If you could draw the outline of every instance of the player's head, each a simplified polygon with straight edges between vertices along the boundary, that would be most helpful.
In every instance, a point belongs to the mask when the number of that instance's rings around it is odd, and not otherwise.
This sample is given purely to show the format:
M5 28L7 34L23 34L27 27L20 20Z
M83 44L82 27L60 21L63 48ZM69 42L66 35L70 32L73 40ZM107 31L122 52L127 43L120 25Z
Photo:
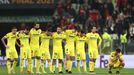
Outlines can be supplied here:
M14 35L15 33L16 35L17 29L16 27L12 27L11 31Z
M79 30L77 30L77 36L80 36L81 35L81 31Z
M97 30L96 26L92 26L91 31L91 32L95 33Z
M28 27L25 27L24 29L24 33L28 34L29 32Z
M83 36L84 35L84 31L82 30L78 30L77 33L78 31L77 35L79 36Z
M51 36L52 34L49 30L45 30L47 31L45 32L47 36Z
M85 34L84 30L81 30L81 31L82 36L86 35Z
M120 53L121 51L118 47L116 50L116 53Z
M35 29L39 29L40 28L40 24L35 24L34 27Z
M59 27L57 27L57 33L61 33L62 31L63 30Z

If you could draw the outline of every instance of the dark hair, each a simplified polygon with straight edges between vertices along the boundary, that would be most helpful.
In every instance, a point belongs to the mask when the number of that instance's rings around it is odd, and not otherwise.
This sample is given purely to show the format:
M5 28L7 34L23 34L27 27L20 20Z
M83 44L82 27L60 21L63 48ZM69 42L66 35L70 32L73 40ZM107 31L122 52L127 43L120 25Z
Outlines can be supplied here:
M121 51L122 50L118 48L117 47L116 52L120 53Z
M57 28L61 28L59 25Z
M84 30L80 30L82 31L80 32L85 34L85 31Z
M17 27L13 27L10 29L17 29Z
M94 25L90 27L92 28L90 29L93 29L93 27L97 27L96 28L98 27Z
M35 23L34 22L33 27L37 25L37 24L41 25L39 23Z
M93 26L89 26L88 28L90 33L92 31L93 27L94 27L98 28L94 25Z

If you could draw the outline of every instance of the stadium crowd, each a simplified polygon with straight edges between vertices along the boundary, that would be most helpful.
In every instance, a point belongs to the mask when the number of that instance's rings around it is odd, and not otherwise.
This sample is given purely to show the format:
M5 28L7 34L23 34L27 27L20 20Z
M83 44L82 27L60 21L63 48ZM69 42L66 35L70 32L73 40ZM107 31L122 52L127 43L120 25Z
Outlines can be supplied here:
M78 43L78 53L76 57L81 57L77 59L78 64L77 65L79 73L80 71L80 67L79 63L81 59L83 61L84 69L85 73L86 72L86 68L85 47L85 43L87 39L88 41L88 49L89 49L88 53L90 56L90 64L89 62L90 68L89 67L90 71L91 74L95 74L94 69L96 60L98 57L98 51L100 47L101 47L102 53L107 54L112 53L110 54L109 67L109 73L112 73L111 69L115 67L115 63L119 69L124 67L124 63L122 58L122 54L127 54L126 47L126 46L130 39L134 41L134 14L133 16L134 11L133 0L65 0L59 0L56 10L53 16L53 21L47 24L44 29L47 32L41 32L42 26L40 30L40 24L36 24L29 32L27 28L20 30L18 34L17 29L16 27L11 29L12 31L13 32L9 33L2 38L2 42L6 48L7 66L8 72L9 74L14 73L15 73L15 67L18 61L18 55L15 46L16 40L19 38L21 44L17 43L21 50L20 51L20 58L21 62L20 69L20 73L24 74L23 73L24 63L23 63L25 58L27 58L28 62L28 73L30 74L34 73L33 70L33 60L36 59L36 73L41 75L40 68L42 68L42 73L46 73L44 69L44 60L47 60L49 65L50 71L51 73L55 73L56 58L57 59L59 60L59 73L63 73L62 70L62 63L64 52L63 54L62 46L63 40L64 40L66 44L65 48L66 62L67 62L66 67L66 73L72 74L72 62L75 57L75 43L74 45L75 37L76 35L79 42L80 41L84 41L81 46L83 47L79 48L79 44L76 40L76 47ZM51 64L50 60L51 60L49 51L49 39L53 40L53 51L52 58L53 60ZM40 37L42 38L41 41L42 51L41 49L42 52L39 51L40 47ZM46 44L48 45L47 46L48 50L44 51L43 51ZM78 31L77 36L75 32L75 28ZM112 52L109 50L115 50L115 52L110 53ZM11 61L13 57L13 65L11 66L12 62ZM7 38L7 46L5 41ZM121 45L121 49L119 49L119 45ZM118 69L116 73L120 73ZM65 33L61 31L64 29ZM102 43L103 41L102 48L101 45L101 41ZM117 63L112 62L116 60ZM30 46L29 43L29 37L30 39ZM83 51L83 56L81 52L81 51ZM45 39L45 42L42 40L43 39ZM49 54L49 55L44 55L46 54L44 53ZM96 33L96 29L97 31L99 33ZM53 32L55 33L50 33L48 32ZM99 40L99 45L98 42L98 38ZM23 27L23 23L21 26ZM91 30L90 32L89 34L89 30ZM85 38L85 34L86 32L86 36ZM46 43L46 39L47 39L47 43ZM27 50L28 48L28 51L24 51ZM99 35L100 33L101 37ZM102 41L101 39L102 36ZM71 44L70 42L71 39ZM11 52L9 51L12 50Z
M132 0L59 0L58 4L57 5L55 13L53 15L53 21L48 23L47 25L43 26L42 26L44 31L46 28L50 31L56 31L56 29L59 25L62 29L71 28L71 29L75 28L78 30L84 30L85 33L87 33L90 27L95 26L97 26L98 33L102 36L103 36L104 32L107 32L110 36L109 40L110 39L112 39L112 46L113 46L112 50L114 50L117 46L121 45L120 46L124 44L122 44L123 42L126 46L126 43L132 42L134 38L134 5L134 1ZM120 38L121 34L124 35L122 34L126 35L125 38L125 42L120 40L122 39ZM3 48L2 46L1 51ZM2 54L4 54L3 52Z
M126 31L127 33L131 33L131 37L134 34L129 31L131 28L134 18L134 7L133 5L134 1L132 0L69 0L65 1L61 0L58 2L56 13L55 11L54 17L54 21L53 25L55 26L59 25L63 28L68 27L72 27L72 28L76 27L82 29L84 29L86 33L88 29L86 28L89 28L94 25L97 26L100 33L101 35L106 27L108 29L108 33L111 34L117 33L120 38L120 33L121 35L123 31Z
M98 31L102 36L104 32L104 31L108 32L109 35L111 35L111 39L115 40L115 43L113 40L113 47L115 44L115 47L119 46L120 43L122 43L124 42L121 42L121 38L120 36L124 34L125 35L126 33L126 42L130 42L130 38L131 39L134 39L134 23L133 25L134 17L134 1L132 0L69 0L63 1L65 0L60 0L57 5L57 8L55 13L53 16L53 21L50 27L51 30L55 30L56 27L59 26L64 29L69 27L70 28L75 28L84 30L84 32L88 32L89 28L91 28L91 26L97 26ZM128 38L129 40L127 40Z

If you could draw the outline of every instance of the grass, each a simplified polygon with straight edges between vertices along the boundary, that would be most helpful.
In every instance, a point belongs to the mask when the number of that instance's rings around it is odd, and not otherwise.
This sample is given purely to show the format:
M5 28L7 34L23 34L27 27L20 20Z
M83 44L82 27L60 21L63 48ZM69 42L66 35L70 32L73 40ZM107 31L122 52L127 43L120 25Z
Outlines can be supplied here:
M95 68L96 74L95 75L118 75L116 74L114 73L117 71L113 70L113 74L108 74L108 69L104 68L106 69L98 68L96 70ZM134 68L132 69L122 69L120 72L122 73L118 74L119 75L134 75ZM7 72L7 68L5 67L0 67L0 75L8 75ZM89 73L78 73L76 68L73 68L73 74L70 75L90 75ZM68 75L70 74L63 73L65 74L58 74L58 69L56 69L56 74L50 74L48 70L49 69L45 69L47 73L48 74L40 74L43 75ZM23 75L19 73L19 67L16 67L16 74L9 74L12 75ZM22 74L25 75L30 75L28 74ZM38 75L36 74L30 74L33 75ZM64 70L63 70L64 72L66 71ZM26 70L26 69L25 68L25 70ZM34 68L34 70L35 70L35 69Z

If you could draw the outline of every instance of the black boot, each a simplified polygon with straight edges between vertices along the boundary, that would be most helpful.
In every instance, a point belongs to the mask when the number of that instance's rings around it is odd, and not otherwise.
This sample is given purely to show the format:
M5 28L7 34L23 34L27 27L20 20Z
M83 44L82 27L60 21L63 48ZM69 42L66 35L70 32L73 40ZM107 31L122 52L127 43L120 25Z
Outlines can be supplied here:
M70 74L72 74L72 71L67 72Z
M61 72L60 70L59 74L63 74L62 70Z
M118 71L116 71L116 74L120 74L120 72Z
M109 74L112 74L112 71L109 71Z

